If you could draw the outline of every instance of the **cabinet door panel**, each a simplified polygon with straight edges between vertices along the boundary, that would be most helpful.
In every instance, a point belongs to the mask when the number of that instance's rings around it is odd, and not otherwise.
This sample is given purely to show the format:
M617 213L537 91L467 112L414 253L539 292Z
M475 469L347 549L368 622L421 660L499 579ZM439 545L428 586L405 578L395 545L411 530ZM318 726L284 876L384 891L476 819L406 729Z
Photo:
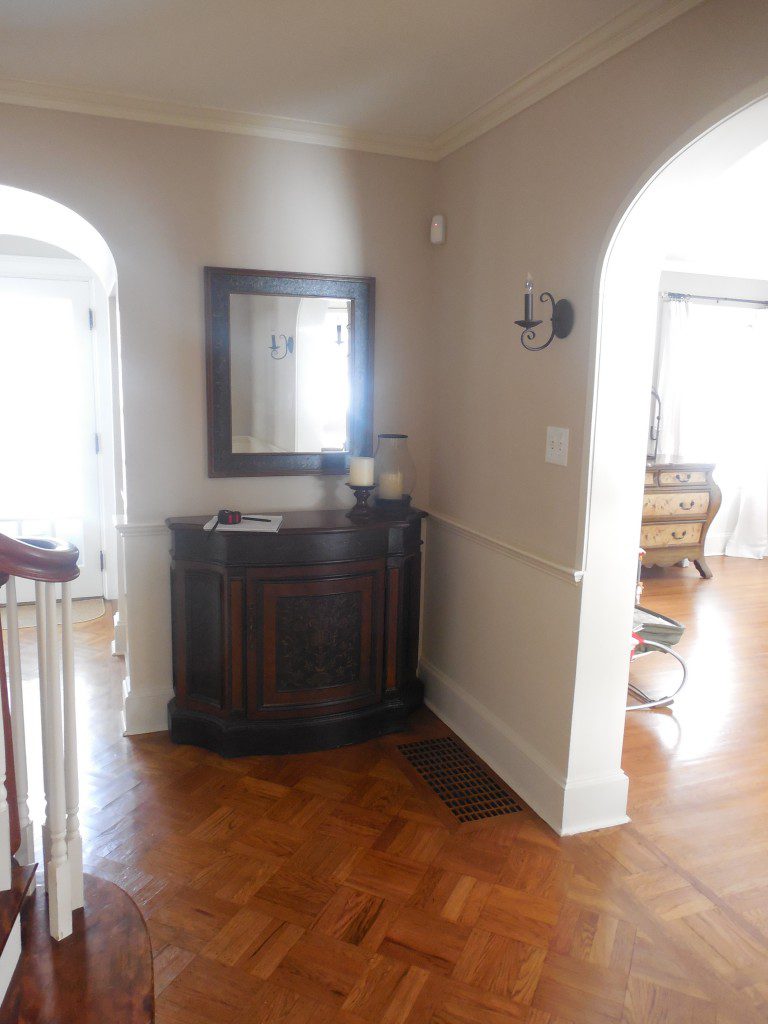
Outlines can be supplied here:
M253 695L258 712L300 714L303 708L309 713L324 705L330 713L348 706L359 706L378 701L381 689L381 644L384 589L384 567L342 577L281 581L249 579L249 604L251 612L262 616L261 645L250 662L254 669Z
M387 691L395 691L411 683L416 679L418 657L421 567L420 553L405 556L398 556L390 560L388 571L388 582L386 608L386 631L385 686Z
M185 568L174 573L175 611L176 687L178 696L188 708L223 709L225 702L226 661L223 588L224 576L215 570Z

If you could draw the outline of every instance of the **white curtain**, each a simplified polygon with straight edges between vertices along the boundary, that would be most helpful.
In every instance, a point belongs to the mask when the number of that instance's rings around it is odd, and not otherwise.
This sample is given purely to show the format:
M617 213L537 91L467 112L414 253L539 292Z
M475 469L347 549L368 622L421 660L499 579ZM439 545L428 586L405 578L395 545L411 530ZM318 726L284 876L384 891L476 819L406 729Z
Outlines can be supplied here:
M768 310L761 307L690 300L668 300L663 303L658 375L658 388L662 402L659 453L672 461L715 462L715 478L723 492L723 505L709 533L713 543L706 550L741 557L762 558L768 556L768 403L765 396L768 379Z

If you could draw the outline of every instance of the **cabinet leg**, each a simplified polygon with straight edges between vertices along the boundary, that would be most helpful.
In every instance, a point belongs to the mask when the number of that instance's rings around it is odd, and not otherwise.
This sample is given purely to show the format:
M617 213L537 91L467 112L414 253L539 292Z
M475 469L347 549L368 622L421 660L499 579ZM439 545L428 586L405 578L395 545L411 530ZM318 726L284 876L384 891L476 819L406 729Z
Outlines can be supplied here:
M694 560L694 564L703 579L712 579L713 574L706 561L703 555Z

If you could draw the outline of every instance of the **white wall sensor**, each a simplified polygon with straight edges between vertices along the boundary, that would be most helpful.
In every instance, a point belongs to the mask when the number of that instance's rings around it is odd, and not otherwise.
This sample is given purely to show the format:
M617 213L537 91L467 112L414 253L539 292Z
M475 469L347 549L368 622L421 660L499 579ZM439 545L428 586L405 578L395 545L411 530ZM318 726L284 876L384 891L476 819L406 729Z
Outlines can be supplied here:
M430 241L436 245L442 245L445 241L445 217L441 214L436 214L431 218L430 233Z

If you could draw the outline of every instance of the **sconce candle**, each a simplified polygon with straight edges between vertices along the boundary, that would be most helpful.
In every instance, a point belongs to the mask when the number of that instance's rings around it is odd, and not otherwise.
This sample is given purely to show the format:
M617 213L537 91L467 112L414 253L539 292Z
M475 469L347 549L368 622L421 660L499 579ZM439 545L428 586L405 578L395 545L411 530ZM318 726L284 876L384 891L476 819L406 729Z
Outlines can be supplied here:
M532 320L532 299L533 283L529 272L526 277L525 285L524 306L524 318L528 321Z
M349 463L349 485L359 487L372 487L374 484L374 459L371 457L351 457Z

